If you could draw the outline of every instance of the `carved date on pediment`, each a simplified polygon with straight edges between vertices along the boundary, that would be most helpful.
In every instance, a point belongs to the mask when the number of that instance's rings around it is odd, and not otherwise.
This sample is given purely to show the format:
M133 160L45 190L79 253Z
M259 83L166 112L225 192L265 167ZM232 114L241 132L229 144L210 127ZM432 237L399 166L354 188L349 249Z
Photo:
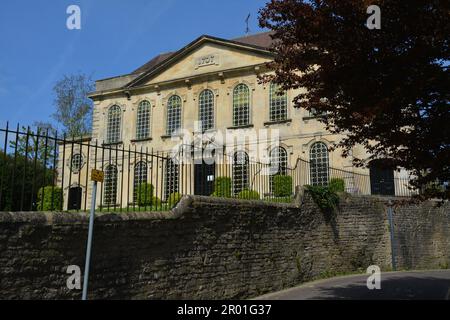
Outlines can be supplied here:
M212 54L204 56L196 59L196 69L198 68L207 66L212 65L218 65L219 63L219 56L216 54Z

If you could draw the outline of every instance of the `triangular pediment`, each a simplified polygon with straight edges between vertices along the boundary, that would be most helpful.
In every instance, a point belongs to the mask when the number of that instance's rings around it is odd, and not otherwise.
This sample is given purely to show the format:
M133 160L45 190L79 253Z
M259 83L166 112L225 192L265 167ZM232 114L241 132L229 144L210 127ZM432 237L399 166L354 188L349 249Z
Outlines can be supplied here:
M195 42L174 54L168 59L152 70L146 72L127 85L127 87L136 87L160 83L187 78L192 78L204 74L208 74L251 66L261 65L272 60L273 56L269 50L247 45L219 39L205 37L201 37Z

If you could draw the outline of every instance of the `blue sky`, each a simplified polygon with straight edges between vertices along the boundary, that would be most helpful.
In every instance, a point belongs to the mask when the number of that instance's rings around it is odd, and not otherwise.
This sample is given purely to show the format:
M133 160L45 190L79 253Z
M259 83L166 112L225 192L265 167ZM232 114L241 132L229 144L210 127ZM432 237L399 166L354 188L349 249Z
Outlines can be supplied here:
M202 34L207 34L225 38L232 38L245 35L245 18L251 12L250 28L252 34L261 31L258 26L257 17L258 9L264 6L267 0L87 0L80 1L72 0L9 0L2 2L0 14L0 38L2 42L0 53L0 125L3 126L7 120L12 124L30 125L35 121L52 121L51 115L54 111L52 90L54 83L65 74L82 72L98 79L129 73L159 53L176 50L187 44ZM82 21L81 30L68 30L66 26L67 15L66 8L73 3L81 8Z

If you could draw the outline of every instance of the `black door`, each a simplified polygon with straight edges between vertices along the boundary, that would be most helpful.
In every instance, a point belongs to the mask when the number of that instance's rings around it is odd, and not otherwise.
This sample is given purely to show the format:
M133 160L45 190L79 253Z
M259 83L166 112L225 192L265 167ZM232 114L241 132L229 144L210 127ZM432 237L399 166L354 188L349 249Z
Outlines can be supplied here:
M380 163L376 162L372 162L370 165L370 171L371 193L373 195L378 195L395 196L394 170L383 167Z
M81 209L82 195L82 188L80 187L74 187L69 189L68 206L68 210L79 210Z
M203 162L202 164L195 164L195 182L194 189L195 195L210 196L214 192L215 170L215 164L207 164Z

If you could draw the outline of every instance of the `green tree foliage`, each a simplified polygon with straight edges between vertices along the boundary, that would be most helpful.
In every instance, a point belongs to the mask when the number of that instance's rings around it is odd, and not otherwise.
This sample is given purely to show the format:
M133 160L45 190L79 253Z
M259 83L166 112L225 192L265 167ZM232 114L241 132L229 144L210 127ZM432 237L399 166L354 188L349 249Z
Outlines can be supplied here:
M24 210L37 210L37 192L42 187L50 184L54 181L53 172L44 166L41 162L34 159L24 158L26 157L17 153L17 156L9 154L7 155L2 151L0 151L0 190L1 194L0 205L0 211L18 211L22 208Z
M53 114L53 118L62 125L65 134L70 137L77 137L89 134L91 128L92 108L93 108L92 101L87 97L89 93L94 91L95 87L91 78L83 74L74 74L70 75L66 75L59 81L55 85L53 89L55 96L54 104L56 108L56 112Z
M273 188L274 196L277 197L288 197L292 195L293 191L293 182L292 177L283 175L277 175L273 177Z
M37 204L37 210L42 211L50 211L61 210L62 206L62 192L61 188L56 187L52 186L47 186L39 189L37 196L38 203Z
M450 79L448 66L450 61L449 38L450 30L448 1L348 0L271 0L260 12L260 25L273 31L275 59L270 65L275 74L264 78L263 81L271 81L279 85L285 90L305 88L294 100L294 106L326 116L318 118L331 133L346 135L334 146L342 148L344 156L348 156L355 145L362 145L376 158L389 159L385 162L394 168L403 167L413 173L413 186L420 188L437 180L444 182L450 181L450 118L449 97ZM371 30L366 26L368 5L378 5L381 10L381 30ZM426 196L449 198L450 189L435 189ZM355 159L355 165L366 165L365 159Z
M50 123L42 122L34 122L33 127L28 127L22 126L19 130L19 135L9 132L9 152L13 154L16 152L16 145L17 147L17 153L31 160L37 158L40 163L44 164L48 167L53 167L55 158L57 158L58 148L55 149L57 131Z
M227 177L217 177L214 184L214 190L215 190L212 196L216 197L231 198L231 193L232 195L231 188L232 182L231 178Z

